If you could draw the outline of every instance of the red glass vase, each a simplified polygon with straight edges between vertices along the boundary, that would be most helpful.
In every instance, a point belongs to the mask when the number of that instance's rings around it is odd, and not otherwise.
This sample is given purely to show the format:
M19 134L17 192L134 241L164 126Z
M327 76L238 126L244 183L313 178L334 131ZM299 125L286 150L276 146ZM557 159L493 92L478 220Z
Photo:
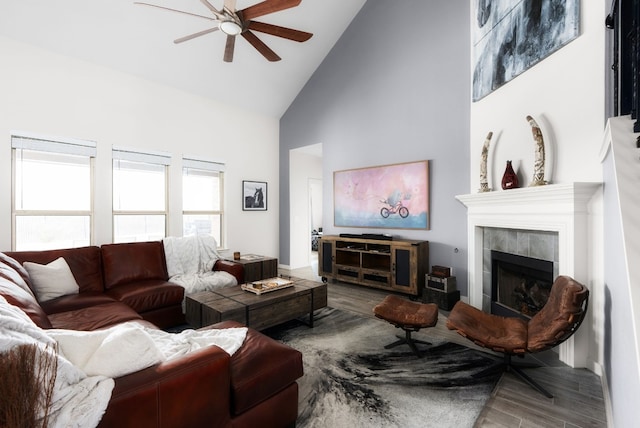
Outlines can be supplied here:
M519 185L518 177L514 170L512 166L512 161L507 161L506 168L505 172L503 176L501 186L502 184L502 189L506 190L520 187Z

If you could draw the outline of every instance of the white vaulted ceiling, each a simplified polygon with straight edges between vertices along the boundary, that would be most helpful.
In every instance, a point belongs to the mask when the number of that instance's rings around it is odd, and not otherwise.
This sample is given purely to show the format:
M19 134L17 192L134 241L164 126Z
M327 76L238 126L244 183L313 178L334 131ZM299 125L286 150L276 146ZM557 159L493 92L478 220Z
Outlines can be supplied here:
M180 44L174 44L173 40L211 27L212 23L203 19L134 4L131 0L0 0L0 35L68 56L81 59L216 100L279 118L286 110L360 9L366 0L302 0L300 6L261 17L255 20L314 33L313 37L303 44L260 33L255 34L283 59L278 62L269 62L240 36L236 41L235 54L233 63L222 62L226 37L218 31ZM149 3L202 15L209 16L210 12L199 0L144 0ZM251 6L261 0L237 0L237 10ZM215 7L221 8L224 0L210 0Z

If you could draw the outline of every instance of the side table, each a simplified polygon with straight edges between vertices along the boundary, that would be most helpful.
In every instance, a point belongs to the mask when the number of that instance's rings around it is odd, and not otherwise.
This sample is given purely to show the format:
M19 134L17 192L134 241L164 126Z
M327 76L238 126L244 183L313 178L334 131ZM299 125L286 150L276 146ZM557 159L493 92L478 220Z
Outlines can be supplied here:
M242 264L244 268L244 282L251 282L278 276L278 259L276 258L247 254L249 255L244 255L238 260L232 260L232 262Z

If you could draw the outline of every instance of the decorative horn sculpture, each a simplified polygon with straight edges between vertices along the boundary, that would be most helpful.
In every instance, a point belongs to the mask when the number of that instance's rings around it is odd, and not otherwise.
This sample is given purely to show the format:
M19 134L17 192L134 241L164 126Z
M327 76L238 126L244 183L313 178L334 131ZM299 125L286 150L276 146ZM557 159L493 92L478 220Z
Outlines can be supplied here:
M529 123L531 127L535 143L535 156L533 180L529 186L538 186L545 185L548 183L544 180L545 172L545 151L543 135L540 128L535 120L531 116L527 116L526 119Z
M487 168L488 154L490 143L493 133L489 132L485 140L481 154L480 175L480 186L479 193L487 192L491 191L488 185L487 172Z

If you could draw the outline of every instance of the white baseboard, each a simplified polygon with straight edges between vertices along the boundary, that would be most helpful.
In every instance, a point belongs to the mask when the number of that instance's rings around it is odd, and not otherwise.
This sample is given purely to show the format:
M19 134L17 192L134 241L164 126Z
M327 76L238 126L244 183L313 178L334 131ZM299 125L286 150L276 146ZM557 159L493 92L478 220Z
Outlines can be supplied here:
M614 428L613 419L613 414L610 391L608 386L608 382L606 372L601 364L597 362L593 361L589 361L589 365L591 365L587 368L599 376L600 376L602 385L605 408L606 423L608 428Z

